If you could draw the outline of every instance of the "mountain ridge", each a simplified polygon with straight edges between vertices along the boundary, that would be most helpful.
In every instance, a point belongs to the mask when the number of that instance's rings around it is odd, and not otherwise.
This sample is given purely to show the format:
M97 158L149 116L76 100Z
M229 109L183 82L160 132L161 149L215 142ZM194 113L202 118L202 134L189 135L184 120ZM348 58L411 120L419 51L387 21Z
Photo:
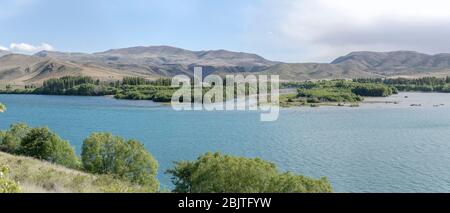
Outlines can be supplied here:
M1 50L0 48L0 57L3 57L1 56L12 54L11 52L5 50Z
M339 57L329 63L288 63L272 61L253 53L237 52L225 50L208 50L194 51L168 46L137 46L132 47L107 50L103 52L87 53L48 51L42 51L32 55L15 54L5 51L0 51L0 84L11 84L18 85L39 84L48 79L68 75L79 75L90 76L101 80L112 81L119 80L126 76L137 76L152 79L163 77L170 77L181 74L192 75L194 67L201 66L204 70L204 75L215 74L223 75L233 73L278 74L282 80L296 81L330 79L346 79L357 78L390 77L400 76L405 77L439 76L450 75L450 53L443 53L431 55L413 51L403 51L381 52L364 51L352 52L344 56Z

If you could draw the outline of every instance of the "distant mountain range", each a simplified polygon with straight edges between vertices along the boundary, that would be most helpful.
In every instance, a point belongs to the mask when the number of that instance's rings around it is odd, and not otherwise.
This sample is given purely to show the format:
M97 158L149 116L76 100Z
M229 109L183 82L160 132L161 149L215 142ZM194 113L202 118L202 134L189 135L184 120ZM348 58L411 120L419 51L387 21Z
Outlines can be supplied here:
M278 74L282 80L297 81L323 79L345 79L368 77L402 77L443 76L450 75L450 54L429 55L410 51L382 52L354 52L338 58L330 63L287 63L271 61L255 54L228 51L224 50L200 51L193 51L167 46L151 46L149 47L135 47L109 50L104 52L90 54L84 53L72 53L43 51L33 55L13 54L6 51L0 51L0 84L12 84L17 85L38 84L47 79L71 75L81 75L90 76L103 80L117 80L127 76L139 76L151 79L163 77L169 77L181 74L192 75L194 66L203 66L204 75L213 74L223 75L233 73Z
M5 55L12 54L10 52L2 50L0 50L0 57Z

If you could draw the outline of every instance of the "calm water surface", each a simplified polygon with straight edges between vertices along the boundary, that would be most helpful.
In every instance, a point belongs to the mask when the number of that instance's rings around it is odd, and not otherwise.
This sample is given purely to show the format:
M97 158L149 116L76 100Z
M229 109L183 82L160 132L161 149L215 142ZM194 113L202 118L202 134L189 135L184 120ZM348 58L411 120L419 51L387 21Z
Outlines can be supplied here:
M106 131L128 138L135 138L143 142L160 163L159 178L164 188L171 188L170 177L164 174L165 170L173 165L173 161L194 159L200 154L210 151L219 151L229 154L251 157L258 157L275 162L281 169L316 177L327 176L332 183L336 192L450 192L450 94L437 94L407 93L376 101L399 101L399 104L365 104L358 108L342 108L334 107L282 109L279 121L266 123L259 121L259 114L254 112L176 112L169 108L146 101L141 102L117 100L106 97L83 97L0 95L0 101L7 105L8 111L0 115L0 129L6 129L12 123L25 122L33 126L48 126L64 138L69 140L79 154L82 140L94 132ZM411 107L410 104L422 104L422 107Z

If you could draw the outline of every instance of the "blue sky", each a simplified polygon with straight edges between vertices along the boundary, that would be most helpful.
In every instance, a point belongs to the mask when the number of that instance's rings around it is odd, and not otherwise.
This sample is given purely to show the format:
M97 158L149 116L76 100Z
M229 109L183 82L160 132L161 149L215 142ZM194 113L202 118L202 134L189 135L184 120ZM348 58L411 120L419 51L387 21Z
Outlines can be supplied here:
M450 16L447 10L450 4L442 0L409 0L380 0L376 1L366 0L244 0L108 0L0 0L0 48L15 52L30 53L45 49L76 52L97 52L109 49L134 46L169 45L194 50L224 49L238 51L257 53L269 59L292 62L320 61L327 62L334 58L352 51L364 50L387 51L403 49L421 51L429 53L450 52Z
M232 0L222 1L200 0L167 0L163 1L143 0L132 1L114 0L83 0L71 1L49 0L18 0L24 3L16 3L12 1L0 0L0 5L8 5L4 10L17 10L0 18L0 45L6 47L13 43L24 43L38 45L43 42L50 44L58 50L91 52L102 51L107 49L140 45L171 45L194 50L213 49L227 49L239 51L252 51L251 45L246 45L245 34L249 27L246 22L246 12L261 3L257 1L244 1Z

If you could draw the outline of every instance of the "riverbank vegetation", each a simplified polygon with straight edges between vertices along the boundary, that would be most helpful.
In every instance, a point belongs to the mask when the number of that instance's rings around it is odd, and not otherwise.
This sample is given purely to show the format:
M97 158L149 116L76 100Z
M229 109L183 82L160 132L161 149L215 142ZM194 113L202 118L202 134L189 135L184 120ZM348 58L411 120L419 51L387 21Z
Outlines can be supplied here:
M281 106L293 106L308 105L312 106L329 105L344 106L345 104L352 106L357 103L363 101L365 97L386 97L398 92L396 88L379 83L362 83L346 80L333 80L325 81L310 82L312 81L293 83L286 83L282 85L285 88L297 88L297 95L292 94L282 95L280 99Z
M125 77L122 81L108 82L102 82L89 77L75 76L67 76L57 79L51 79L44 82L42 87L33 88L33 86L23 90L18 90L0 91L4 93L35 94L58 95L104 96L105 95L112 95L118 99L141 100L151 100L157 102L170 102L173 94L178 88L171 87L171 79L166 79L150 80L139 77ZM294 87L299 89L296 97L292 97L293 94L281 95L281 106L295 106L309 104L351 103L362 101L364 96L380 96L384 97L396 92L395 88L377 83L361 83L343 80L335 80L331 81L306 82L288 83L283 83L281 87ZM211 89L206 86L203 90L203 95ZM245 94L249 95L250 90L247 84ZM224 101L226 98L226 90L224 87ZM235 92L234 97L236 97L237 92L235 87ZM258 92L258 87L253 89ZM268 89L270 93L270 85Z
M0 131L0 168L5 168L0 178L0 192L144 192L160 192L159 183L157 176L158 163L142 143L136 140L127 140L109 133L94 133L84 140L80 157L75 155L74 149L64 140L47 128L33 128L23 124L15 124L5 131ZM289 173L281 173L274 164L258 159L251 159L209 153L199 157L197 161L178 162L168 173L172 174L175 187L174 192L289 192L332 192L330 183L324 178L318 180Z
M104 82L85 76L67 76L56 79L51 79L44 81L42 87L27 86L23 89L11 89L11 87L6 87L6 89L0 91L3 94L30 94L53 95L84 96L101 96L112 95L118 99L145 100L152 100L156 102L169 102L173 93L176 88L169 87L171 83L170 79L160 79L152 81L137 77L125 77L122 81Z
M284 107L299 106L307 105L312 106L330 105L337 106L353 106L364 100L364 97L387 97L400 91L441 92L450 92L450 77L445 78L425 77L426 78L410 79L401 78L393 79L375 79L333 80L312 81L300 82L285 82L281 84L281 88L297 88L297 94L282 94L280 97L280 105ZM178 88L171 87L171 79L164 79L150 80L139 77L126 77L120 81L103 82L90 77L76 76L68 76L57 79L50 79L44 82L41 87L32 86L26 86L25 89L12 89L8 87L0 92L4 94L34 94L57 95L100 96L111 95L118 99L141 100L151 100L157 102L170 102L173 94ZM203 91L204 95L211 88L205 87ZM245 93L248 95L249 91L247 86ZM224 88L224 99L226 92ZM3 106L0 105L0 112Z
M52 95L83 96L100 96L113 95L116 99L139 100L149 100L166 103L171 101L173 95L180 87L172 87L171 79L167 79L163 78L155 80L150 80L140 77L126 77L121 81L101 82L90 77L80 76L66 76L56 79L51 79L44 81L42 87L31 86L27 86L23 89L13 89L7 86L5 90L0 90L0 94L29 94ZM248 82L245 86L245 91L239 91L243 94L250 95L250 90L258 92L258 87L250 89ZM202 89L202 93L205 94L213 87L203 85ZM226 94L227 90L224 86L223 95L224 101L228 98ZM233 98L236 98L238 93L237 89L237 85L235 85ZM191 101L194 101L193 85L191 95L192 93ZM270 92L270 85L268 85L268 92Z
M45 81L41 87L34 85L28 85L21 89L14 89L10 86L0 90L0 94L33 94L56 95L93 96L99 96L112 95L118 99L145 100L152 100L158 102L169 102L173 93L179 88L171 88L171 79L163 78L155 80L150 80L140 77L126 77L119 81L101 81L85 76L66 76L56 79L50 79ZM310 98L310 102L314 102L315 97L322 102L357 102L361 100L361 97L386 97L401 91L440 92L450 92L450 77L443 78L431 77L423 77L425 78L410 79L402 78L388 79L374 78L347 80L330 80L295 82L282 82L280 88L294 88L299 89L299 97ZM204 88L204 93L208 91L208 88ZM248 85L246 89L246 94L248 94Z
M409 79L405 78L389 79L379 79L381 78L373 79L355 79L354 82L363 83L372 83L383 84L388 85L394 87L399 91L408 92L433 92L450 93L450 77L443 78L431 77L423 77L425 78Z
M297 82L288 82L280 84L282 88L298 88L298 95L288 94L280 96L281 106L298 106L307 105L314 106L327 105L344 106L345 104L352 106L363 100L366 97L386 97L399 92L433 92L450 93L450 77L443 78L431 77L424 77L415 79L399 78L386 79L378 78L364 78L351 80L332 80Z

